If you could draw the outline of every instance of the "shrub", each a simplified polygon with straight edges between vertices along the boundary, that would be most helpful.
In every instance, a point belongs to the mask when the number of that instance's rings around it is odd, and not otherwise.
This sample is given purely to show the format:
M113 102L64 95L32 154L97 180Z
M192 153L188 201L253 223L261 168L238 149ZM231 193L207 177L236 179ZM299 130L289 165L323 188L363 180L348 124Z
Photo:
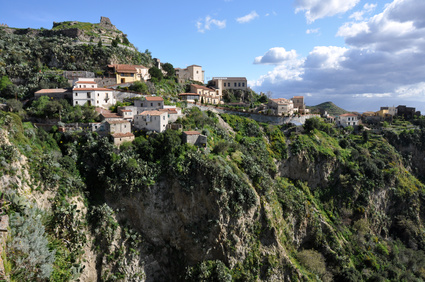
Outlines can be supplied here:
M308 249L310 250L303 250L297 254L297 258L300 262L303 265L309 270L316 274L320 275L321 276L325 275L327 271L326 268L325 259L322 254L312 249Z
M46 236L44 227L41 222L41 216L40 211L35 207L30 208L26 208L23 214L16 213L10 216L11 234L12 239L7 243L7 256L13 265L11 273L11 277L17 281L32 281L49 278L49 277L53 270L52 265L55 259L55 251L50 251L48 247L48 241Z

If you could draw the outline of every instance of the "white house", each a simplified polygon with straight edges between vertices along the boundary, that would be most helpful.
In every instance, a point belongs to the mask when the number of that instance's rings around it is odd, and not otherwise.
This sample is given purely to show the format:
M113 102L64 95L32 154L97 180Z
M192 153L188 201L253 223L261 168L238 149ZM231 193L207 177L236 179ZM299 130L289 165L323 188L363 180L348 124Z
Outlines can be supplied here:
M168 123L168 113L164 111L163 112L156 110L152 110L154 111L145 111L139 114L134 117L134 127L150 131L150 130L158 132L162 132L166 130L166 127Z
M337 117L336 120L336 124L341 126L344 127L351 126L355 126L359 124L359 120L358 115L351 113L346 113L348 114L343 114Z
M116 104L116 99L115 94L113 89L103 88L99 88L93 78L79 78L75 83L72 92L72 102L73 106L79 105L81 106L87 104L91 106L101 107L106 109L115 104Z

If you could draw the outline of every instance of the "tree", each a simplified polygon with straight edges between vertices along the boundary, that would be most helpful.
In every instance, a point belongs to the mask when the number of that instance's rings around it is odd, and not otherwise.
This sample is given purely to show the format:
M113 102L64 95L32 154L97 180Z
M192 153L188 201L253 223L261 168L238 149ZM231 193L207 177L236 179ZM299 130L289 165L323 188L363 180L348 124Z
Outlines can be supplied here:
M163 75L162 71L158 68L154 66L155 67L153 67L149 69L149 73L151 77L151 81L156 82L162 81Z
M102 41L100 38L97 45L100 49L102 46Z
M19 101L14 99L8 99L10 100L6 100L6 104L9 110L9 111L14 112L20 112L18 111L22 110L23 105L22 102Z
M7 86L12 84L12 83L9 78L8 76L2 76L0 80L0 92L1 92L5 89L6 89Z
M174 77L175 73L175 70L172 64L170 63L165 63L164 65L163 63L162 69L167 72L167 78L169 78Z
M130 45L130 43L127 37L125 37L127 36L123 37L122 43L125 45Z

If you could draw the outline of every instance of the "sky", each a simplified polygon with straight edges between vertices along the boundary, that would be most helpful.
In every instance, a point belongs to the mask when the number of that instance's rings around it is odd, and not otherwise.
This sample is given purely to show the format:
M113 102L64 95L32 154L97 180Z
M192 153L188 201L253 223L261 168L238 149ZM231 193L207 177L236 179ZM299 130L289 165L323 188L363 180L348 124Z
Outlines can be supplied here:
M76 21L98 23L101 16L109 17L113 25L128 35L128 39L141 51L148 49L153 56L181 68L194 64L202 65L207 80L213 77L229 76L246 77L251 88L257 92L272 93L272 98L289 97L303 95L308 106L330 101L349 111L377 111L382 106L408 105L425 113L425 0L378 0L374 1L354 0L210 0L199 1L191 0L86 1L43 1L24 0L19 1L3 1L0 12L0 23L19 28L52 28L53 21Z

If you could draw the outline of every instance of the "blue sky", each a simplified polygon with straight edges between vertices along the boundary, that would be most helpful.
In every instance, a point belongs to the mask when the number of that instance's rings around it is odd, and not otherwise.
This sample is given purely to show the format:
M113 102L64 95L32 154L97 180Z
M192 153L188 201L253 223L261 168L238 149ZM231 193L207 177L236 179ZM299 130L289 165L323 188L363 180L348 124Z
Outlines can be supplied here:
M255 92L272 92L274 97L290 97L304 94L307 105L315 105L322 102L331 101L348 110L364 111L379 110L379 106L389 106L403 104L416 107L425 113L425 16L425 0L380 0L374 1L352 0L233 0L177 1L165 0L149 1L145 0L121 2L106 0L102 1L33 1L3 2L0 12L0 23L5 23L12 27L51 28L53 21L63 21L72 20L97 23L101 16L109 17L114 25L128 35L129 40L142 51L149 49L153 56L181 68L195 63L203 67L207 79L216 76L246 76Z

